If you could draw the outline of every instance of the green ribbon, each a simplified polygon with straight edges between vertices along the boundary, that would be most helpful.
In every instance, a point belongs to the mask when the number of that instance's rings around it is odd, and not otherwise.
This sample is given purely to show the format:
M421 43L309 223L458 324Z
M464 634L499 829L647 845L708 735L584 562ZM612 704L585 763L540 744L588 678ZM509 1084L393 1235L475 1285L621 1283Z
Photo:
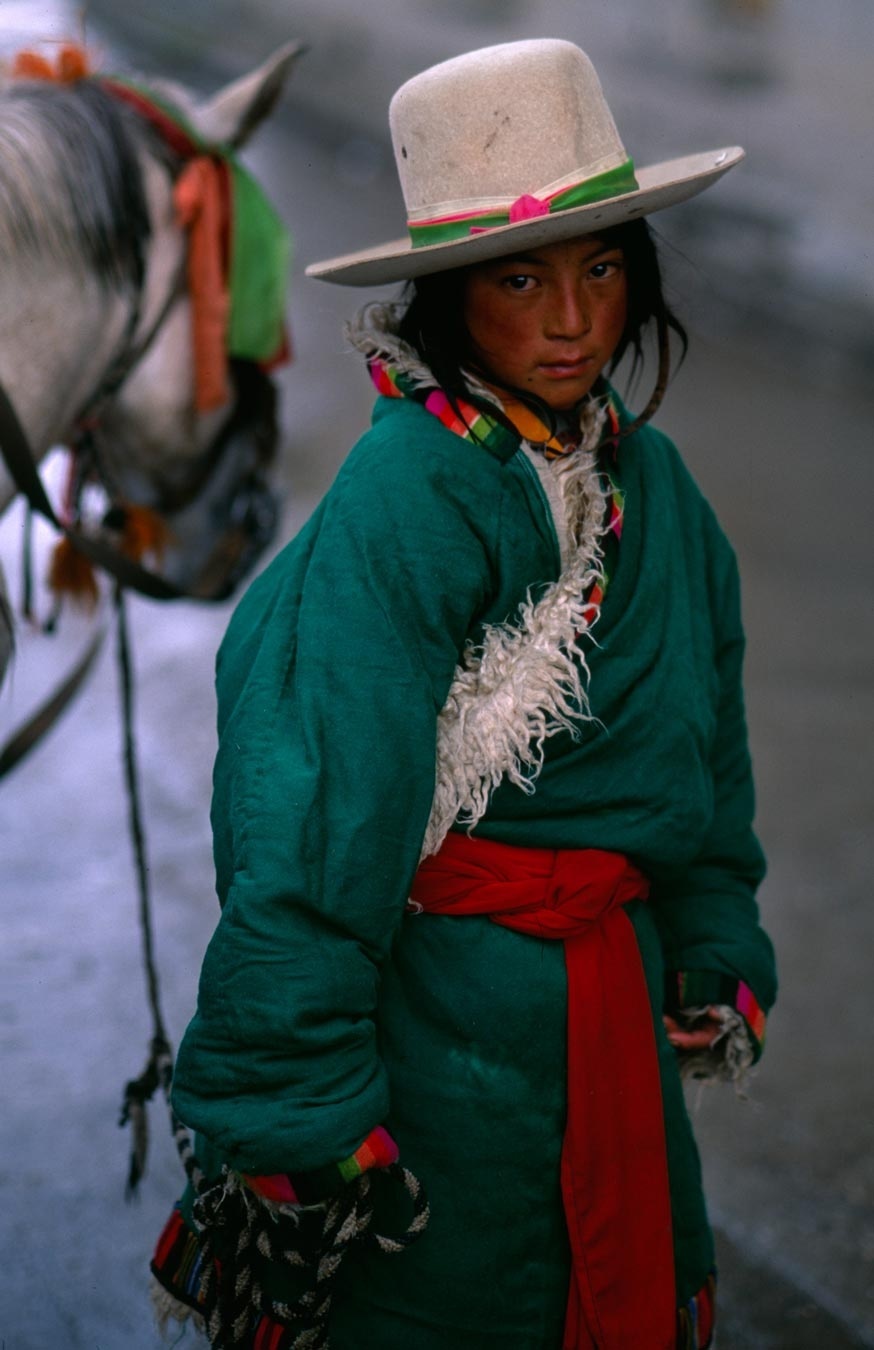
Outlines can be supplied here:
M283 345L287 283L291 254L290 235L262 189L235 157L227 155L232 187L231 251L229 275L230 309L227 340L230 356L262 362L275 358Z
M629 159L615 168L604 172L562 191L548 201L549 215L590 204L638 190L639 186L635 177L633 161ZM470 237L472 230L488 230L508 225L510 221L509 208L454 220L423 224L409 223L409 230L412 246L417 248Z

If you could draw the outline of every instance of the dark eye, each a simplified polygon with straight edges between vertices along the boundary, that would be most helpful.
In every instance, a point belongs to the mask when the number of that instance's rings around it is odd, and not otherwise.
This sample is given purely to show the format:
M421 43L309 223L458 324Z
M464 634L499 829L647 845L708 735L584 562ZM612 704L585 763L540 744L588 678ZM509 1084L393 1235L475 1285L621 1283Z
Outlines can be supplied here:
M596 280L605 279L614 275L621 267L621 262L617 259L599 261L593 265L590 270L590 276Z
M522 292L531 289L535 283L535 278L527 274L512 274L502 278L502 284L508 289L515 292Z

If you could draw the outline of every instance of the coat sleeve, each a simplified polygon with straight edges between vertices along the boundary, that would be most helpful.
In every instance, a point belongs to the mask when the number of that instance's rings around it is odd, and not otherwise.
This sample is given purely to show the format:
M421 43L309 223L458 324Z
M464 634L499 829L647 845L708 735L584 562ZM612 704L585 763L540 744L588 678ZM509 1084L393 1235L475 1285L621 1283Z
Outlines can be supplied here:
M498 514L494 473L478 484L443 457L370 433L359 445L308 527L253 586L234 617L218 661L219 751L215 772L213 822L221 918L203 965L197 1011L180 1047L173 1097L178 1114L232 1167L250 1173L309 1172L350 1156L388 1111L388 1092L375 1023L380 969L402 917L432 801L437 717L472 622L486 601Z
M718 680L716 727L711 757L713 817L700 850L689 866L658 877L653 890L653 914L660 932L667 970L666 1010L673 1013L710 1004L729 1007L741 1014L751 1034L754 1057L761 1055L766 1014L776 997L776 977L773 948L759 921L756 891L766 871L763 853L753 830L754 793L742 688L744 638L740 615L739 580L733 555L723 540L721 574L715 586L716 665Z

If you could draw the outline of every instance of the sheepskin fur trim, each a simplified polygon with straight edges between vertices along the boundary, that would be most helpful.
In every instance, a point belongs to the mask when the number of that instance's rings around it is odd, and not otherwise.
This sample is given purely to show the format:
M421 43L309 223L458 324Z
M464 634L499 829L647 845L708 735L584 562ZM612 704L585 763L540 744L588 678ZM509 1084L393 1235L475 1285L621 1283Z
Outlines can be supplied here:
M706 1083L729 1081L738 1084L743 1080L753 1063L754 1053L750 1030L741 1014L728 1005L720 1005L710 1008L688 1008L675 1013L676 1019L691 1025L699 1018L709 1013L721 1023L721 1030L707 1050L685 1053L680 1056L680 1072L683 1079Z
M584 646L599 612L585 598L594 583L602 580L600 538L605 517L605 493L591 449L580 449L560 477L568 533L575 545L569 565L535 602L530 594L522 604L516 622L487 626L481 646L469 646L456 671L438 722L435 793L421 857L435 853L455 822L471 827L483 817L493 791L504 778L531 794L543 764L545 740L561 730L575 731L581 721L592 720L587 695L588 671Z
M397 330L405 308L402 303L389 303L371 302L361 308L345 327L345 339L367 359L380 358L401 371L415 389L438 387L434 376L413 348L398 337Z
M592 720L587 697L588 670L584 649L599 610L585 599L594 583L603 581L600 539L605 530L607 493L595 460L607 411L605 401L592 399L585 404L580 417L581 448L548 464L553 490L544 487L562 552L563 574L534 601L529 591L515 621L487 626L480 646L469 645L454 674L447 700L438 718L435 793L421 853L423 858L436 852L454 823L473 827L484 815L492 792L504 778L530 794L543 764L545 739L562 730L576 731L581 721ZM349 342L366 357L386 360L418 388L435 387L434 377L415 352L396 333L403 306L372 303L364 307L346 329ZM471 392L500 406L492 389L467 376ZM523 440L521 450L531 458L537 451Z

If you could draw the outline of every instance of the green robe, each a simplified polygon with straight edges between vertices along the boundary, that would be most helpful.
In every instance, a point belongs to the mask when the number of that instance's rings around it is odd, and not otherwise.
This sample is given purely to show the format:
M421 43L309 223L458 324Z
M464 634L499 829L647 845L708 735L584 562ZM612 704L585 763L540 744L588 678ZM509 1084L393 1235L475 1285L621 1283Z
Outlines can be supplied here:
M562 945L514 933L480 917L416 916L404 911L432 802L437 719L464 648L488 623L515 622L520 604L558 577L561 565L555 522L536 473L522 452L489 452L452 434L416 402L379 398L373 420L310 521L249 590L236 612L218 659L219 736L213 815L221 920L204 961L197 1012L180 1048L173 1096L180 1116L201 1134L206 1155L253 1173L309 1170L350 1155L375 1125L385 1123L432 1198L428 1232L400 1258L357 1249L344 1266L332 1324L332 1350L558 1350L570 1271L558 1176L566 1097L566 987ZM667 438L648 426L621 443L614 477L626 496L621 546L588 656L592 720L550 738L534 793L502 782L473 833L517 845L615 850L626 854L654 881L652 902L630 907L651 993L659 1049L674 1224L678 1305L697 1293L714 1261L696 1157L673 1052L661 1025L665 968L711 975L743 979L766 1009L776 993L772 949L759 924L754 892L765 869L752 829L753 799L740 680L743 645L735 558L712 513Z

